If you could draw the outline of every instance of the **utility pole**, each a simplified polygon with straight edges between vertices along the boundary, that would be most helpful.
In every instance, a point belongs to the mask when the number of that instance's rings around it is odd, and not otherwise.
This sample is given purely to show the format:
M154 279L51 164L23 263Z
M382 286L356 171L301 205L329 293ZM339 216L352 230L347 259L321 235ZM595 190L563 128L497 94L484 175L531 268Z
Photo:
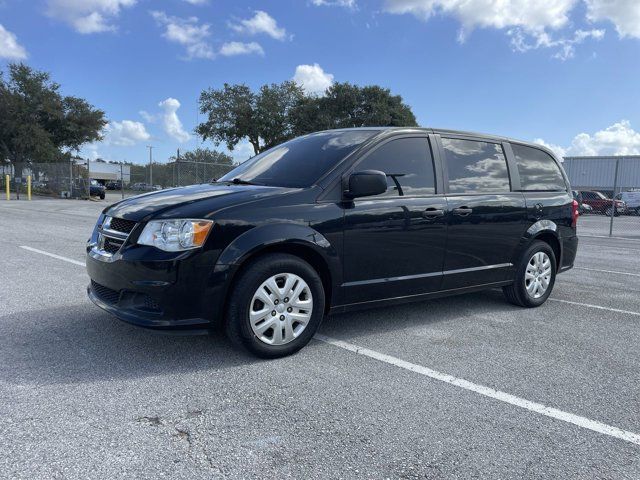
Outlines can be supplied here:
M180 181L180 151L181 150L177 149L177 161L176 159L177 166L176 164L177 172L177 182L175 186L181 186Z
M149 184L152 185L153 185L152 176L152 154L153 146L147 146L147 147L149 150Z

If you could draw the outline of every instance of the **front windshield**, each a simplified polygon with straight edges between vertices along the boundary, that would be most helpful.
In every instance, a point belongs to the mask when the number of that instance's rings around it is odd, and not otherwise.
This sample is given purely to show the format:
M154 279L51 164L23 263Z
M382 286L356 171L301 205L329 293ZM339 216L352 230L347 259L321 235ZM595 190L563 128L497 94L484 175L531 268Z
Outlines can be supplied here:
M345 157L359 146L379 131L374 129L318 132L296 138L268 150L246 161L222 177L218 181L238 181L270 186L278 186L300 188L310 186Z

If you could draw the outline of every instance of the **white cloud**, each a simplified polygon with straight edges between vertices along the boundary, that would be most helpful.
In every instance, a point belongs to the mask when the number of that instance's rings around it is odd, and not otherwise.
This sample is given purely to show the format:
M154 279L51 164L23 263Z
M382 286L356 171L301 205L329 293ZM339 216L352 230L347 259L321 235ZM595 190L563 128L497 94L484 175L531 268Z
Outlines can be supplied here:
M100 154L98 150L100 144L94 142L81 147L83 148L79 151L80 156L88 158L89 160L94 161L98 158L100 158Z
M109 22L119 15L121 9L135 5L138 0L48 0L47 5L47 12L49 16L59 19L69 24L79 33L85 34L109 31L115 30L115 26Z
M548 143L542 139L538 138L539 139L534 139L534 143L536 143L548 148L554 152L562 161L563 157L567 156L567 149L558 145Z
M25 48L18 43L16 35L4 28L2 24L0 24L0 58L4 58L12 60L22 60L27 58L27 52Z
M600 40L604 37L606 31L601 29L583 30L576 30L571 38L560 38L554 39L550 34L545 31L532 32L528 34L520 28L513 28L507 32L511 39L511 45L514 51L525 52L529 50L540 48L554 48L557 50L553 57L564 61L574 56L575 52L575 46L581 44L587 39Z
M571 24L569 17L571 11L581 0L503 0L499 1L483 0L385 0L385 11L396 14L411 14L426 21L434 15L451 16L460 22L458 40L462 43L475 28L485 28L506 29L511 41L513 50L521 52L539 48L548 48L556 50L554 57L563 60L573 57L575 53L575 46L588 39L599 40L604 36L604 30L597 29L589 30L576 30L571 35L558 38L549 31L556 31ZM584 0L589 3L632 3L640 5L638 0Z
M453 16L461 22L463 31L469 31L476 27L484 28L491 27L499 29L518 26L531 30L537 30L547 28L559 28L568 23L568 14L577 0L504 0L500 1L482 0L385 0L385 11L397 14L412 14L427 21L431 16L438 14Z
M237 144L233 150L229 152L233 159L234 163L241 163L254 156L255 154L253 147L248 140L244 139Z
M293 79L293 80L303 88L307 93L314 94L318 94L322 95L325 91L334 82L334 74L326 73L319 64L315 63L312 65L297 65Z
M263 11L258 10L252 18L242 20L237 24L230 24L230 27L237 32L251 35L255 35L263 33L268 35L273 38L279 40L284 40L287 35L285 29L278 27L276 20L267 13Z
M211 45L208 41L210 34L210 24L200 24L197 17L180 18L166 15L163 11L152 11L151 14L158 24L165 27L164 37L171 42L177 43L185 47L188 59L198 58L211 59L215 58L215 53Z
M177 115L177 111L181 105L177 99L172 98L168 98L158 104L163 110L162 120L164 129L167 134L179 142L187 142L190 138L189 133L184 130L182 123Z
M157 116L148 112L145 110L141 110L140 109L139 114L146 122L151 123L155 123L157 120Z
M356 0L312 0L312 4L316 6L336 6L349 8L354 9L356 8Z
M208 3L208 0L183 0L193 5L204 5Z
M584 133L580 133L574 137L569 147L565 148L555 145L549 145L541 139L537 139L536 142L545 145L564 156L622 155L640 155L640 132L634 130L628 120L622 120L606 128L592 134Z
M104 138L103 142L105 145L122 146L132 146L139 142L145 141L151 138L150 134L148 133L144 124L140 122L128 120L124 120L120 122L114 121L109 122L105 127L103 132Z
M620 37L631 37L640 38L640 2L637 0L585 0L587 7L587 17L590 21L594 22L602 20L609 20L614 24Z
M246 43L238 42L232 41L234 42L228 42L223 44L220 49L220 55L227 56L231 56L251 54L257 54L262 56L264 55L264 51L260 44L254 42Z

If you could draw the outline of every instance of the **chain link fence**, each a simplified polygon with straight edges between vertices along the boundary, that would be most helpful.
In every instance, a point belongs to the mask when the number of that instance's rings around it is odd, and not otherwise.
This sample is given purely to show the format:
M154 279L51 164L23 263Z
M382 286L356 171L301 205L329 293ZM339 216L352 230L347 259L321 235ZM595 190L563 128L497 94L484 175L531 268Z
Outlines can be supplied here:
M640 156L612 156L610 157L565 157L563 166L568 176L574 191L574 198L580 203L581 218L579 222L579 235L612 236L640 239Z
M156 163L144 165L108 162L88 162L84 160L74 160L69 162L39 163L25 164L19 173L11 164L3 164L0 169L2 176L0 180L1 192L4 199L8 177L11 198L26 198L28 185L26 177L31 176L31 192L34 197L66 198L104 198L115 201L119 199L151 191L155 191L173 187L207 183L224 175L237 166L232 164L180 161L166 163Z
M3 165L1 171L2 179L1 183L3 198L6 193L7 181L11 198L26 198L29 186L28 177L31 181L31 195L58 198L87 198L90 194L90 183L88 171L86 165L71 161L66 162L34 163L24 164L19 172L10 164Z

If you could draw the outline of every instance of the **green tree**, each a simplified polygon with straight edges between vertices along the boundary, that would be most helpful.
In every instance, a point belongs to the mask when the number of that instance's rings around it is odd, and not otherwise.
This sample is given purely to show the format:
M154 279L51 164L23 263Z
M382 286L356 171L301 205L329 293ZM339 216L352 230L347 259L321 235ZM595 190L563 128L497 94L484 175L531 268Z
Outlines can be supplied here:
M180 161L199 163L210 163L217 164L232 165L233 161L232 157L222 152L221 152L207 148L199 148L199 147L194 150L180 153ZM176 161L178 157L171 157L170 161Z
M8 79L0 71L0 156L8 159L14 166L16 174L20 175L24 165L36 162L49 162L70 158L70 153L79 149L83 144L101 139L100 133L106 123L103 112L95 108L83 99L70 96L63 96L60 92L60 85L52 81L48 73L36 71L23 64L10 64L8 68Z
M390 90L377 86L369 86L361 87L348 83L335 83L327 89L324 96L316 97L309 97L299 104L292 114L294 124L293 128L296 136L314 131L327 129L375 126L417 126L416 119L409 106L404 103L401 96L391 94Z
M263 85L257 93L252 92L250 88L244 84L236 85L225 84L221 90L209 89L202 92L199 100L201 113L207 115L207 120L196 127L196 133L205 140L210 139L217 145L224 142L231 151L242 139L248 139L256 154L291 137L293 132L290 116L291 111L304 96L302 88L290 80L279 84Z
M221 90L209 89L202 92L200 98L200 112L207 115L207 120L196 127L196 133L205 140L210 139L217 145L224 142L231 151L244 138L252 145L256 154L296 136L324 129L372 126L417 126L416 119L409 106L404 103L401 96L391 94L390 90L375 85L362 87L348 83L336 83L329 87L323 96L306 95L300 86L289 80L280 84L263 85L256 94L245 84L237 85L225 84Z

